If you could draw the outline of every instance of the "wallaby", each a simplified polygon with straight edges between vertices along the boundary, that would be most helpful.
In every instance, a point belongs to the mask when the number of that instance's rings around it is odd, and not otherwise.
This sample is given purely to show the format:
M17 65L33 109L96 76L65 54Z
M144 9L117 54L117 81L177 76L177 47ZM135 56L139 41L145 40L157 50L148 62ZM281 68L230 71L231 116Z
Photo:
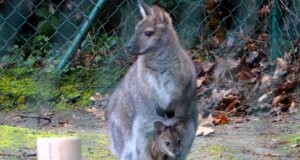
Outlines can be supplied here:
M182 133L182 129L178 129L183 125L179 124L181 123L170 126L168 126L163 123L157 120L154 124L156 133L152 141L151 139L149 143L150 154L153 160L165 160L169 158L175 158L180 152L180 144Z
M156 119L151 122L151 120L148 121L141 117L137 117L137 118L134 124L132 140L127 143L123 153L121 159L126 160L174 160L179 156L180 152L180 145L182 136L185 132L184 125L184 121L179 120L174 119L176 118L168 119L161 118Z
M150 122L156 119L157 117L178 118L186 119L184 129L188 131L182 137L179 156L175 159L185 159L191 147L195 134L198 116L196 94L196 79L195 68L192 61L185 50L181 46L173 26L172 21L168 13L158 6L154 4L151 8L139 1L139 8L143 18L135 28L135 32L132 38L126 46L126 53L133 55L138 55L138 59L131 67L110 98L108 109L108 124L109 134L112 152L120 157L124 150L125 144L127 150L133 135L134 123L139 123L135 117L140 117ZM143 129L142 125L136 125L136 134Z

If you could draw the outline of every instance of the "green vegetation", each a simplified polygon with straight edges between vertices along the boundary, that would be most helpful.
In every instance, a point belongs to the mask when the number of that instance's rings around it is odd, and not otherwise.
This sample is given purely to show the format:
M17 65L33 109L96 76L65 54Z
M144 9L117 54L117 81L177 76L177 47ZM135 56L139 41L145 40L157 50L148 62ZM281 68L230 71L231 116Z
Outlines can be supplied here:
M113 84L112 81L121 74L116 70L122 70L117 66L109 72L103 69L85 71L81 68L67 74L56 77L51 73L39 73L40 70L34 69L27 67L13 68L7 69L1 73L0 82L0 110L23 110L28 108L28 106L33 106L38 103L43 103L56 109L62 109L87 106L91 104L90 97L95 94L96 91L101 92L106 92L111 89ZM101 75L97 74L97 71L103 74ZM92 80L88 78L95 78ZM100 89L99 86L103 86Z
M17 153L23 149L36 149L36 142L37 138L48 137L46 138L57 137L79 137L82 142L82 153L83 159L99 159L112 160L114 159L110 154L108 146L108 138L105 134L85 133L68 133L64 134L62 133L56 133L48 131L41 131L33 130L25 128L6 126L0 126L0 152L7 151L11 153Z
M298 132L290 135L289 136L288 140L290 144L295 145L300 145L300 129Z
M125 70L121 63L115 64L112 61L112 56L110 52L118 41L117 37L113 37L103 34L94 42L87 38L83 52L77 55L73 62L59 76L55 72L55 67L59 61L60 57L55 55L54 48L48 37L44 35L36 35L24 49L19 44L12 47L9 53L0 60L0 107L0 111L19 110L25 110L32 106L39 106L36 104L42 104L59 110L63 109L87 106L91 104L90 97L97 92L106 93L111 90L123 74ZM108 65L106 61L110 61Z
M208 156L204 158L202 157L204 159L213 159L211 160L223 159L234 160L238 158L236 158L228 155L224 155L224 153L236 153L239 151L236 149L228 146L216 145L202 145L198 144L200 145L194 145L196 146L194 151L191 152L188 159L193 159L191 160L198 159L199 159L199 157L200 151L202 155L204 153Z

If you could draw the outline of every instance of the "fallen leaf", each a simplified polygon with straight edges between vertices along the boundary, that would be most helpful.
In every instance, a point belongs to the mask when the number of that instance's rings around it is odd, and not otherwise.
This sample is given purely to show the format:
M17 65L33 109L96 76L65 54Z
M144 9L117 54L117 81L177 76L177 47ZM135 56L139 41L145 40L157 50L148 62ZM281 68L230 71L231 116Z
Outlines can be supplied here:
M288 80L280 84L280 86L274 90L274 93L277 95L288 92L289 91L295 88L297 84L297 80L295 79L290 79L292 80Z
M214 123L215 125L219 125L228 124L228 120L226 116L224 114L221 114L213 116L214 118Z
M93 108L88 108L84 110L89 113L94 113L98 111L95 107L91 107Z
M273 105L272 111L277 113L278 114L282 115L283 113L287 113L291 114L292 113L296 113L297 111L297 102L295 98L289 95L278 95L280 96L276 96L272 101L272 107Z
M206 136L214 132L214 129L209 127L206 127L198 126L196 133L196 136Z
M287 95L280 95L278 96L274 98L273 98L272 102L272 106L274 107L279 105L283 100L287 98Z
M234 95L225 95L218 105L215 109L220 111L224 111L229 112L233 110L238 103L239 105L238 98L238 97Z
M213 126L214 119L212 115L213 114L209 114L209 116L205 118L203 118L202 114L199 114L198 118L198 122L199 126Z
M297 113L297 104L295 100L293 100L290 105L289 109L288 110L289 114L296 113Z
M198 78L196 83L198 84L196 84L197 88L200 88L204 82L205 83L207 80L207 75L204 76L199 78Z
M241 81L245 81L250 79L251 75L251 70L246 61L246 57L242 57L242 58L238 67L239 71L240 71L238 75L238 80Z
M202 67L203 67L204 72L207 73L211 71L212 71L213 68L216 64L216 62L209 62L207 63L203 63Z

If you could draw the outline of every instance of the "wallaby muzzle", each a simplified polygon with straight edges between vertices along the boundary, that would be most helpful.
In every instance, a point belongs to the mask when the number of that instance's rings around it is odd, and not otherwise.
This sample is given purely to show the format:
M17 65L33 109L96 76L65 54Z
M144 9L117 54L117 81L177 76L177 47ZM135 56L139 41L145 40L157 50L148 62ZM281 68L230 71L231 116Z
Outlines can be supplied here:
M139 52L139 48L137 44L135 44L135 38L133 37L125 46L125 52L130 55L141 55L140 50Z

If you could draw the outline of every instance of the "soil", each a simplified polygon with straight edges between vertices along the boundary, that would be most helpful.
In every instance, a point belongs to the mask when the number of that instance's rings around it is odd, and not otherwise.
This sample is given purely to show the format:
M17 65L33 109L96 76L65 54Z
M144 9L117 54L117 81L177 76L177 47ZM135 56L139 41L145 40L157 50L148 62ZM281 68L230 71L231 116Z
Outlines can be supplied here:
M281 116L264 118L256 117L247 117L248 121L233 124L232 122L226 125L214 126L215 132L207 136L196 137L188 159L192 160L207 159L260 159L264 160L291 159L300 159L300 113L299 113L285 117L279 117ZM79 110L57 111L44 111L39 114L33 112L27 113L16 112L4 113L0 113L0 123L4 121L7 117L12 117L5 121L3 125L29 128L35 130L49 131L57 133L81 133L81 132L101 134L107 134L106 121L103 109L94 109L90 110ZM50 124L42 125L48 121L41 120L39 125L36 118L23 118L19 116L11 116L14 115L21 115L38 115L51 117L52 121ZM93 146L93 140L87 143L83 143L83 146ZM108 157L102 159L115 159L108 153ZM4 156L0 158L1 159L11 159ZM108 144L106 144L105 149L109 150ZM90 157L84 159L94 159Z

